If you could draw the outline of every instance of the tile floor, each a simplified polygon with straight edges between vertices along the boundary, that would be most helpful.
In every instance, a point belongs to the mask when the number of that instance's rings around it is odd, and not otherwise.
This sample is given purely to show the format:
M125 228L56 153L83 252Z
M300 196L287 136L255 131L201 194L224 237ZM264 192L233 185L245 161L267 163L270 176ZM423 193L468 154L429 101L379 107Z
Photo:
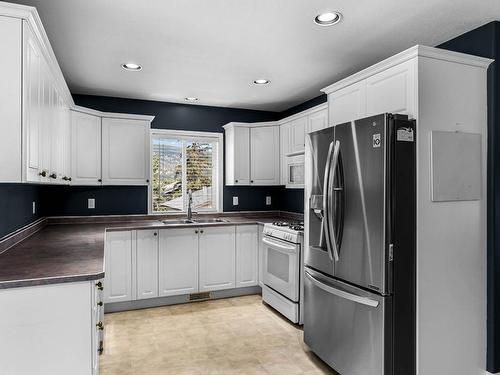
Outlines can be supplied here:
M105 315L106 336L105 347L100 366L101 375L194 374L272 374L276 375L315 374L336 374L309 350L302 340L303 334L301 328L290 323L270 308L262 303L260 296L249 296L115 313Z

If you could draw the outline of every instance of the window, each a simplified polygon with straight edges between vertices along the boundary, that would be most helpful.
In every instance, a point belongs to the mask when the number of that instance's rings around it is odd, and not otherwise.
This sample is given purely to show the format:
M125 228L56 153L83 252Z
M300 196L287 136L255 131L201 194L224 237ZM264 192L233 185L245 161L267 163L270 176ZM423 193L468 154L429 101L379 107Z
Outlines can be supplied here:
M152 182L150 190L150 209L152 213L164 213L183 212L187 210L188 202L188 192L192 191L192 210L197 211L220 211L222 204L222 134L216 133L191 132L185 131L168 131L154 130L151 136L151 170Z

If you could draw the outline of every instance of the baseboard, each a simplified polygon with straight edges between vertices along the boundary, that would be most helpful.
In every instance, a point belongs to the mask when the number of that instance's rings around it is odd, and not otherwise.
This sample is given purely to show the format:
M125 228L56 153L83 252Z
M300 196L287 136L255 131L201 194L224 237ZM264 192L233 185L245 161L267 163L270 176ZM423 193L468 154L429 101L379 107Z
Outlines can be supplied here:
M142 309L154 307L205 301L232 297L257 294L261 293L261 286L252 286L248 287L214 291L210 292L210 299L207 299L199 301L189 301L189 295L184 295L163 297L140 300L122 302L108 303L104 305L104 309L105 313L119 312L122 311Z
M500 375L500 372L495 373L491 373L487 371L486 370L486 375Z

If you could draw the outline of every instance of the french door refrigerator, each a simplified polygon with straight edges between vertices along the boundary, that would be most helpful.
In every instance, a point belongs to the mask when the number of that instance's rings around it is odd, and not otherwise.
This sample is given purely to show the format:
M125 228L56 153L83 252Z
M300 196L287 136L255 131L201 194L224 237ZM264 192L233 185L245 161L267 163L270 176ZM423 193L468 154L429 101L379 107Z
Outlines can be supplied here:
M314 132L308 135L306 151L306 196L308 200L306 227L308 242L305 251L305 283L304 340L316 354L342 375L415 374L415 149L416 135L415 122L402 115L381 114Z

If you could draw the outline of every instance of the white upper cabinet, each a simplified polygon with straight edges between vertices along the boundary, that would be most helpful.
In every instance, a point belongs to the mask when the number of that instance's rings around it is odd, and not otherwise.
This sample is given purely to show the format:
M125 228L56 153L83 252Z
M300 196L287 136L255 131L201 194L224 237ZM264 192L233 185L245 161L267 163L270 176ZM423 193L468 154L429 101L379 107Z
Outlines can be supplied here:
M236 227L236 288L242 287L258 285L258 225L241 225Z
M231 123L224 126L225 131L226 153L225 158L226 174L226 185L280 185L280 128L274 123L247 124L241 123Z
M415 74L416 70L416 60L409 60L374 75L366 79L366 116L376 115L384 112L404 114L414 117L416 113L416 78Z
M144 299L158 297L158 261L159 241L158 230L138 230L136 237L136 277L137 285L136 289L137 295L137 299Z
M291 122L287 122L280 125L280 185L286 185L287 177L286 173L287 165L287 156L290 152L290 132Z
M179 229L166 229L160 231L159 260L159 296L168 296L188 294L198 292L198 244L199 228L181 228Z
M326 108L312 113L308 116L308 123L307 132L309 133L324 129L328 127L328 112Z
M105 256L105 270L104 293L104 302L108 303L113 302L118 302L129 301L133 299L132 292L132 231L112 231L106 233Z
M366 83L364 80L334 92L328 95L329 111L329 121L331 125L341 124L342 123L365 117L366 111Z
M200 228L199 243L199 292L210 291L234 288L236 283L235 266L235 226L221 226L219 227L212 227Z
M279 185L280 181L279 144L279 126L263 126L250 129L250 140L251 150L250 152L251 160L250 167L251 165L250 183L253 185Z
M149 138L150 122L145 120L140 120L117 118L110 118L102 117L102 181L104 185L147 185L149 181L150 140Z
M236 126L227 128L225 132L226 166L226 185L250 185L250 128Z
M100 117L80 112L72 111L71 141L71 172L73 185L101 185L101 119Z
M290 127L290 148L289 152L293 154L303 153L305 149L305 136L308 123L308 119L306 115L305 117L300 117L292 121Z

